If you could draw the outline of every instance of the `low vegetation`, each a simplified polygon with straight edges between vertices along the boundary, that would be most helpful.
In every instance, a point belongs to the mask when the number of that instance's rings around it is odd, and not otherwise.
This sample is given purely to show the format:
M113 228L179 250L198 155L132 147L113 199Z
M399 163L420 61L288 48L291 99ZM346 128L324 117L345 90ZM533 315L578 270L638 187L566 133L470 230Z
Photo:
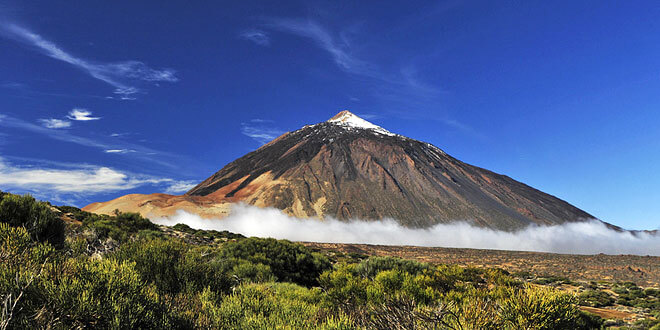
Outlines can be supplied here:
M27 196L0 194L0 329L143 328L312 329L599 329L604 321L580 310L580 305L596 307L620 303L658 310L658 290L640 288L630 282L613 285L614 297L597 286L587 287L579 294L567 293L548 284L565 285L572 282L563 279L542 278L513 276L502 270L430 264L390 257L371 257L355 254L326 255L286 240L250 238L226 232L198 231L181 224L165 230L137 214L116 212L113 216L94 215L72 207L55 207ZM654 320L649 318L640 327L654 327Z

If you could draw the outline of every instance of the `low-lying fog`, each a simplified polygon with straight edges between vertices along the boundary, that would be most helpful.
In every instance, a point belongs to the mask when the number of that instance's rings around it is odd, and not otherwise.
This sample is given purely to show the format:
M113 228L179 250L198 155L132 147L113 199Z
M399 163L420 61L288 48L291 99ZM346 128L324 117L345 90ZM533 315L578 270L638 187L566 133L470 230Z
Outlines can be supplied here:
M348 222L327 218L322 221L314 219L300 219L283 214L280 210L269 208L261 208L241 204L235 205L230 216L222 219L206 219L179 210L175 216L153 219L156 223L171 226L181 222L193 228L209 230L226 230L248 236L269 237L299 241L338 243L356 243L390 245L404 245L534 251L579 254L621 254L660 255L660 235L656 236L644 233L633 235L627 232L618 232L610 229L597 220L553 226L531 226L516 232L496 231L472 226L464 222L441 224L425 229L413 229L401 226L393 220L373 221L362 221L356 220Z

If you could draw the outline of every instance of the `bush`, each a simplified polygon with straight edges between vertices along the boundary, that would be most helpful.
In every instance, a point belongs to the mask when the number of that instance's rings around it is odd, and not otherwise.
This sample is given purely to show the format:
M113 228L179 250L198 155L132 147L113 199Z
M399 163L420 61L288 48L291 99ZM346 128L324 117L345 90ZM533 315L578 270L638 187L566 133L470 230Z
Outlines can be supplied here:
M143 217L138 213L124 212L115 211L115 216L99 216L95 215L87 216L82 220L84 225L94 230L98 239L111 238L120 242L126 241L134 234L142 232L153 232L158 230L158 226L154 224L147 219Z
M177 240L167 240L155 239L153 240L140 240L122 245L119 250L108 257L121 261L130 261L135 262L135 268L145 282L154 284L160 292L171 294L187 291L200 291L206 287L210 287L215 292L228 292L233 282L223 267L213 260L213 255L199 249L194 249Z
M416 261L398 258L396 257L371 257L360 262L354 271L361 276L372 278L382 271L391 270L399 270L411 274L417 274L430 268L428 264L424 264Z
M54 248L49 243L35 243L28 232L24 227L12 227L5 223L0 223L0 273L0 303L0 329L11 328L27 328L34 311L41 307L39 296L42 292L37 287L38 280L44 276L48 260L54 256Z
M136 270L134 263L106 259L96 260L86 258L84 259L68 259L58 271L58 275L52 274L50 278L42 283L41 288L44 293L46 310L39 323L60 325L67 328L83 328L87 327L102 328L158 328L166 326L169 322L165 317L166 312L159 303L159 298L154 287L145 284Z
M336 316L323 316L318 305L320 298L320 292L315 289L309 289L288 283L271 283L267 284L251 284L238 287L234 293L221 300L209 291L204 291L201 296L203 311L207 316L199 319L206 320L210 324L197 324L198 327L209 328L238 329L353 329L350 319L342 315Z
M33 239L39 242L48 242L58 248L63 246L65 225L56 213L51 210L50 206L46 203L36 201L32 196L28 195L21 196L10 194L5 194L0 202L0 222L8 224L13 227L24 227Z
M579 294L579 304L584 306L597 307L601 307L608 306L612 305L615 301L610 295L602 291L589 289Z
M579 311L576 305L576 298L572 296L549 289L530 286L524 289L512 289L509 296L500 303L501 307L501 317L505 325L515 329L572 329L576 328L580 317Z
M553 284L573 284L573 282L568 279L564 277L558 276L545 276L547 277L542 277L537 279L533 281L533 283L538 284L544 285Z
M241 259L249 261L256 264L268 265L278 281L285 282L291 282L306 286L313 286L318 284L318 278L321 273L331 267L329 260L324 256L318 253L313 253L308 249L300 244L294 243L284 240L277 240L270 238L266 239L258 238L248 238L240 240L228 242L222 245L220 257L231 259Z
M180 223L173 226L172 225L172 229L182 232L194 235L200 237L206 237L214 239L237 239L246 238L243 235L230 232L225 230L221 231L211 230L204 230L194 229L183 223Z
M0 223L0 262L4 265L0 269L0 298L9 304L3 304L0 325L12 328L78 328L87 327L110 328L151 328L167 326L167 322L162 316L164 312L158 302L158 297L153 287L147 286L140 279L132 263L107 260L95 260L88 258L78 258L62 259L49 244L33 242L25 228L19 227L15 228Z
M442 301L443 294L451 284L446 282L448 276L441 268L433 269L426 264L420 264L402 263L398 260L392 258L385 262L380 258L372 264L379 265L390 265L382 270L371 277L362 276L366 273L364 266L341 264L331 271L324 272L320 278L320 284L324 294L324 305L334 312L350 316L360 327L373 328L408 328L412 327L431 328L444 325L452 315L449 310L451 303L447 304ZM412 274L396 267L397 263L401 268L416 271Z

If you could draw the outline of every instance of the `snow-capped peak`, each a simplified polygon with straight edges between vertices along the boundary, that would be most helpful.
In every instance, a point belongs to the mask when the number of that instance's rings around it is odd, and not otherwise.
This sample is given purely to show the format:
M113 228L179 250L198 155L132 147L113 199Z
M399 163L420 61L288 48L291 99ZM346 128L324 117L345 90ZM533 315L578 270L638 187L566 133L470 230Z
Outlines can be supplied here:
M348 128L354 128L367 129L372 130L379 133L392 136L396 134L394 134L381 127L376 125L361 118L347 110L345 110L340 112L336 115L328 120L327 122L336 124Z

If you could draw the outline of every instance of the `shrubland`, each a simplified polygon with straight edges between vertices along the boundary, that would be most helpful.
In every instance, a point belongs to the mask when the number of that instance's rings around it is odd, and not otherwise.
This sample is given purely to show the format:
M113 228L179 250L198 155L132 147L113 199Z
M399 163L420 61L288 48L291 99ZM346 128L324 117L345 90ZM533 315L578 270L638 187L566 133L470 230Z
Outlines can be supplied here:
M280 329L599 329L603 320L579 311L579 304L592 305L613 303L596 290L577 296L513 276L503 270L431 264L389 257L369 257L355 254L332 258L290 241L249 237L225 232L198 231L181 224L165 230L137 214L116 212L112 215L96 215L68 206L55 207L28 196L0 194L0 329L68 328ZM616 289L620 291L618 300L640 305L642 297L658 298L658 292L623 283ZM649 303L648 308L657 308L657 299Z

